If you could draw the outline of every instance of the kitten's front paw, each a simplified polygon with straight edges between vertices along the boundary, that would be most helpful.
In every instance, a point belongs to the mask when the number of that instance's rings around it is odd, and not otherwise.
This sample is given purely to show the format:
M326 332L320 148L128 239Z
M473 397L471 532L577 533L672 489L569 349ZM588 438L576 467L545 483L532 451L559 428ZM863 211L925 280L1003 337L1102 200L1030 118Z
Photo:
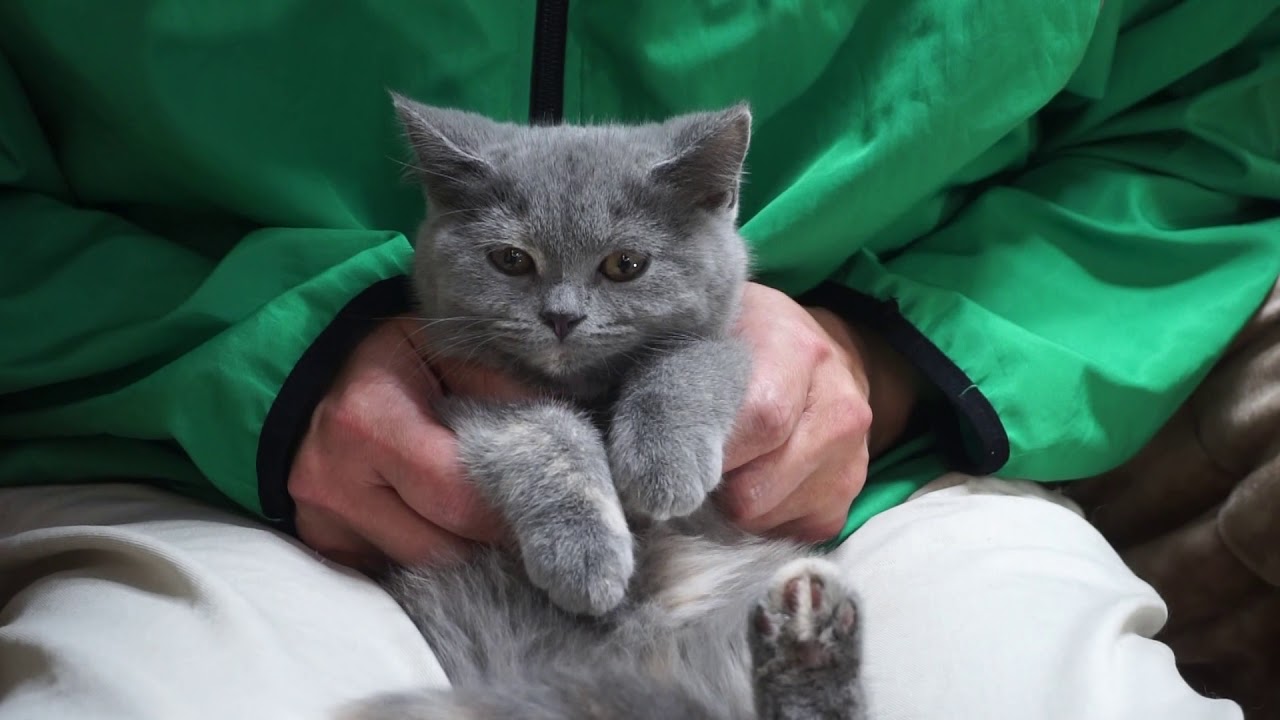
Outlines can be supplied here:
M776 575L768 594L755 608L750 621L749 636L757 674L790 673L829 669L856 674L859 657L858 645L859 621L857 603L838 578L837 569L829 562L814 557L790 562Z
M584 513L568 514L552 523L539 524L526 531L519 539L525 569L532 583L546 592L554 604L570 613L600 616L615 608L624 598L635 567L632 537L619 508L603 504Z
M610 435L609 458L614 484L624 507L628 510L659 520L686 516L697 510L721 480L724 438L707 431L685 431L678 437L661 426L642 427L637 424L615 424Z

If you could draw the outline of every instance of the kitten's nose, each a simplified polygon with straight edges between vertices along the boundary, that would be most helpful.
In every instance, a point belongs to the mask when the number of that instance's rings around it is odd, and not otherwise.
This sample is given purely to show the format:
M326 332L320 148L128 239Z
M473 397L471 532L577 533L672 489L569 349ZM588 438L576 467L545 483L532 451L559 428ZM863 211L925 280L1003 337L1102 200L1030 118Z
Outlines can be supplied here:
M554 312L542 312L541 318L545 324L553 330L558 338L562 340L579 324L585 319L585 315L578 315L566 313Z

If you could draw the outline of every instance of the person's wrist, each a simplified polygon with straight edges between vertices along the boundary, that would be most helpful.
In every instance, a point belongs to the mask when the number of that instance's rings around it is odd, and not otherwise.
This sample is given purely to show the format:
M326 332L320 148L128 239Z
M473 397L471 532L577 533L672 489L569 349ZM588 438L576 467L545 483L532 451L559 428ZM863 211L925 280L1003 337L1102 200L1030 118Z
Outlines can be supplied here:
M825 308L809 307L808 311L835 343L844 349L852 364L860 366L850 369L864 378L872 419L868 440L869 455L873 459L895 446L902 438L908 427L920 394L920 378L914 367L889 346L881 336L873 330L852 324Z

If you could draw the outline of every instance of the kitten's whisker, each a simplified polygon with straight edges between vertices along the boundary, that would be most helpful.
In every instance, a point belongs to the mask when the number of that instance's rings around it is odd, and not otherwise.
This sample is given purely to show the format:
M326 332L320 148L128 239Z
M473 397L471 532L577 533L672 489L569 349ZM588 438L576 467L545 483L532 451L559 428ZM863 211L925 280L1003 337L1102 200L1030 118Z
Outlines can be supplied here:
M490 333L483 335L471 335L463 336L443 345L430 347L426 359L430 362L447 355L454 358L464 350L469 350L468 359L481 346L495 340L505 337L503 333Z
M461 208L435 214L429 217L435 218L439 218L457 214L461 214L474 213L480 210L480 208Z
M456 182L458 178L454 176L434 171L406 161L390 158L405 170L413 173L433 176L447 180Z
M687 331L677 330L675 331L670 331L659 336L659 340L683 340L692 342L701 341L708 338L703 334Z
M434 326L445 321L467 321L466 325L458 329L456 332L461 332L471 328L475 325L482 322L488 321L488 318L476 317L478 318L442 318L435 321L425 321L422 326L416 328L408 334L408 338L417 338L429 330L434 329Z
M486 344L499 338L500 336L494 334L482 340L474 346L463 361L464 364L469 363L478 351Z
M453 339L444 343L443 348L439 345L420 347L413 340L430 328L425 326L408 333L402 341L403 345L407 347L409 354L417 357L425 370L428 364L456 345L462 345L468 342L470 336L463 334L455 335ZM471 327L485 318L469 318L470 321L466 327ZM443 318L462 320L468 318ZM397 354L400 349L400 344L397 344ZM422 352L425 348L426 354Z
M423 317L413 317L414 320L426 327L434 326L434 325L447 322L462 322L464 321L475 322L488 320L493 321L501 320L501 318L495 318L486 316L466 315L464 316L440 317L435 318Z
M408 361L413 363L415 371L422 377L430 377L430 369L428 363L418 351L418 348L413 343L410 338L406 337L401 340L393 350L391 358L392 362Z
M430 346L424 356L428 362L432 362L442 357L451 356L454 350L461 348L465 349L470 344L478 341L476 337L466 336L467 337L456 338L449 342Z

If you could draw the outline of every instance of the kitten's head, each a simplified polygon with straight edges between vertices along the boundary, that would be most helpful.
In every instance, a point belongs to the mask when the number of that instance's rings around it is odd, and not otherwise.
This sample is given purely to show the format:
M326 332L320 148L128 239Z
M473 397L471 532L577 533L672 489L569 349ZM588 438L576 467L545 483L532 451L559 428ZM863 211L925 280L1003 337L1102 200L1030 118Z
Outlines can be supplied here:
M686 115L656 125L529 127L497 123L477 115L422 105L395 95L395 105L416 157L415 175L425 188L429 214L416 239L415 284L426 314L436 321L429 332L440 351L513 361L552 379L564 379L582 372L607 369L610 361L667 338L722 335L732 320L747 274L747 250L735 228L740 175L750 136L750 111L742 104L720 112Z

